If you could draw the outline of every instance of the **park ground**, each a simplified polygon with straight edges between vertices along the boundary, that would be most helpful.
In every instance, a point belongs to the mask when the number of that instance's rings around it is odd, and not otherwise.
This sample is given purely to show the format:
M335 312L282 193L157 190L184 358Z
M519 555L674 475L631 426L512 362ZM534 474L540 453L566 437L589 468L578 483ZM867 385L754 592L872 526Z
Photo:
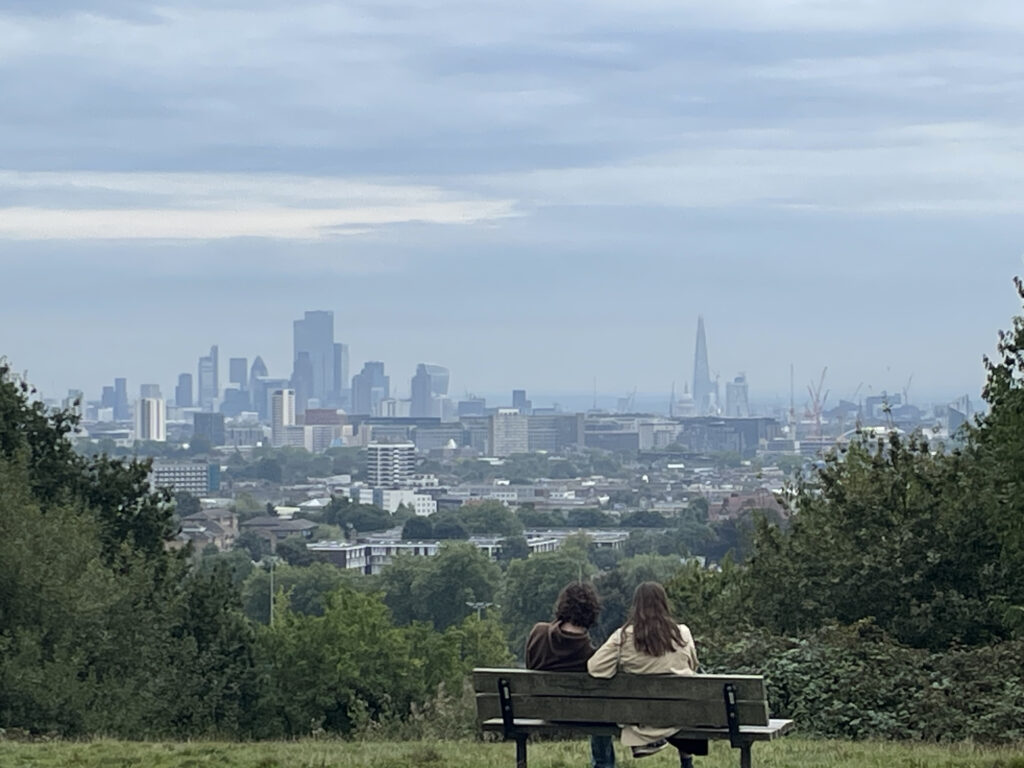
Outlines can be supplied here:
M7 768L429 768L515 768L514 745L505 743L455 742L399 742L312 740L289 742L228 743L224 742L128 742L108 740L80 742L55 741L33 742L0 741L0 766ZM1024 768L1024 746L989 748L971 744L929 745L905 742L854 742L788 738L769 744L756 744L753 753L753 764L761 768ZM589 764L589 751L585 741L530 744L528 761L531 768L586 768ZM617 746L619 765L643 768L675 768L679 760L671 749L636 763L621 746ZM698 759L699 768L733 768L739 765L738 754L725 743L712 743L710 756Z

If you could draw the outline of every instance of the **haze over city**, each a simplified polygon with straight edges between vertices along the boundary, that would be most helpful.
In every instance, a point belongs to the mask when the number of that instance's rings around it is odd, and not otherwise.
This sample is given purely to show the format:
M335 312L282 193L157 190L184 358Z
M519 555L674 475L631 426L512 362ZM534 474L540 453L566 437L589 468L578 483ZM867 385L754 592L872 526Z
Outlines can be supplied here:
M0 237L0 350L51 397L77 387L93 396L115 376L170 385L213 343L227 355L260 356L284 376L292 365L290 323L308 309L330 309L356 369L363 360L383 360L401 388L423 360L450 368L453 392L590 393L622 396L636 388L656 399L691 379L696 316L707 318L711 368L725 380L745 371L753 398L788 397L791 361L799 393L827 364L832 391L847 396L859 384L894 391L914 375L914 394L924 400L979 393L982 359L1016 308L1010 277L1022 268L1020 100L1009 98L1024 72L1019 15L1012 3L934 4L734 2L705 6L689 3L464 3L380 2L329 7L319 4L84 2L6 4L0 20L4 40Z

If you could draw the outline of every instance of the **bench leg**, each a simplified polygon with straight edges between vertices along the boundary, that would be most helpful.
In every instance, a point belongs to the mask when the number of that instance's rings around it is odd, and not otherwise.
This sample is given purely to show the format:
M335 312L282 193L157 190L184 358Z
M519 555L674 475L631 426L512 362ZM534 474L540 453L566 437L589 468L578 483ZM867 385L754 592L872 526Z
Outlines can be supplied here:
M516 754L517 768L527 768L527 734L517 734L515 738L516 740Z
M740 749L740 768L751 768L752 764L751 759L751 750L752 744L748 742L742 745Z

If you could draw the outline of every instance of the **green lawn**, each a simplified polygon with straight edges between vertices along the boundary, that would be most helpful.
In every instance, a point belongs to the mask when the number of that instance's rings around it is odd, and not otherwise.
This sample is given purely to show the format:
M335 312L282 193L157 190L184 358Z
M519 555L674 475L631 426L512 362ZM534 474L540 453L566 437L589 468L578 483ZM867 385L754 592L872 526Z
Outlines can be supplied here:
M98 741L86 742L54 742L34 743L0 742L0 767L9 768L396 768L416 767L429 768L515 768L514 744L466 742L402 742L396 743L321 741L247 743L201 742L181 743ZM759 744L754 746L753 763L761 768L814 768L825 766L860 768L1024 768L1024 747L994 749L965 744L940 746L894 743L820 741L787 738L772 744ZM588 768L590 755L585 741L530 744L529 755L531 768ZM694 760L699 768L734 768L739 765L738 754L723 743L713 743L710 756ZM618 746L619 765L642 768L675 768L679 762L671 749L636 763Z

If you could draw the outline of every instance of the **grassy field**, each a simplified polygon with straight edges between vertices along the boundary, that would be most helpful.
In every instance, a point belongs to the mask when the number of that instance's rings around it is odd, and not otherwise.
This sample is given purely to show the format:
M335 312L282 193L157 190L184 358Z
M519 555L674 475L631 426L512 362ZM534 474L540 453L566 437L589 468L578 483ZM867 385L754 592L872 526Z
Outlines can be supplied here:
M0 743L0 765L4 768L209 768L515 768L513 744L466 742L403 742L399 743L320 741L248 743L198 742L182 743L97 741L86 742ZM772 744L759 744L754 746L753 763L760 768L814 768L831 766L848 768L1024 768L1024 747L992 749L966 744L939 746L892 743L816 741L788 737ZM530 768L588 768L589 752L585 741L530 744L529 761ZM734 768L739 765L738 754L723 743L712 743L710 756L694 760L699 768ZM618 764L643 768L675 768L679 763L673 749L636 762L618 745Z

